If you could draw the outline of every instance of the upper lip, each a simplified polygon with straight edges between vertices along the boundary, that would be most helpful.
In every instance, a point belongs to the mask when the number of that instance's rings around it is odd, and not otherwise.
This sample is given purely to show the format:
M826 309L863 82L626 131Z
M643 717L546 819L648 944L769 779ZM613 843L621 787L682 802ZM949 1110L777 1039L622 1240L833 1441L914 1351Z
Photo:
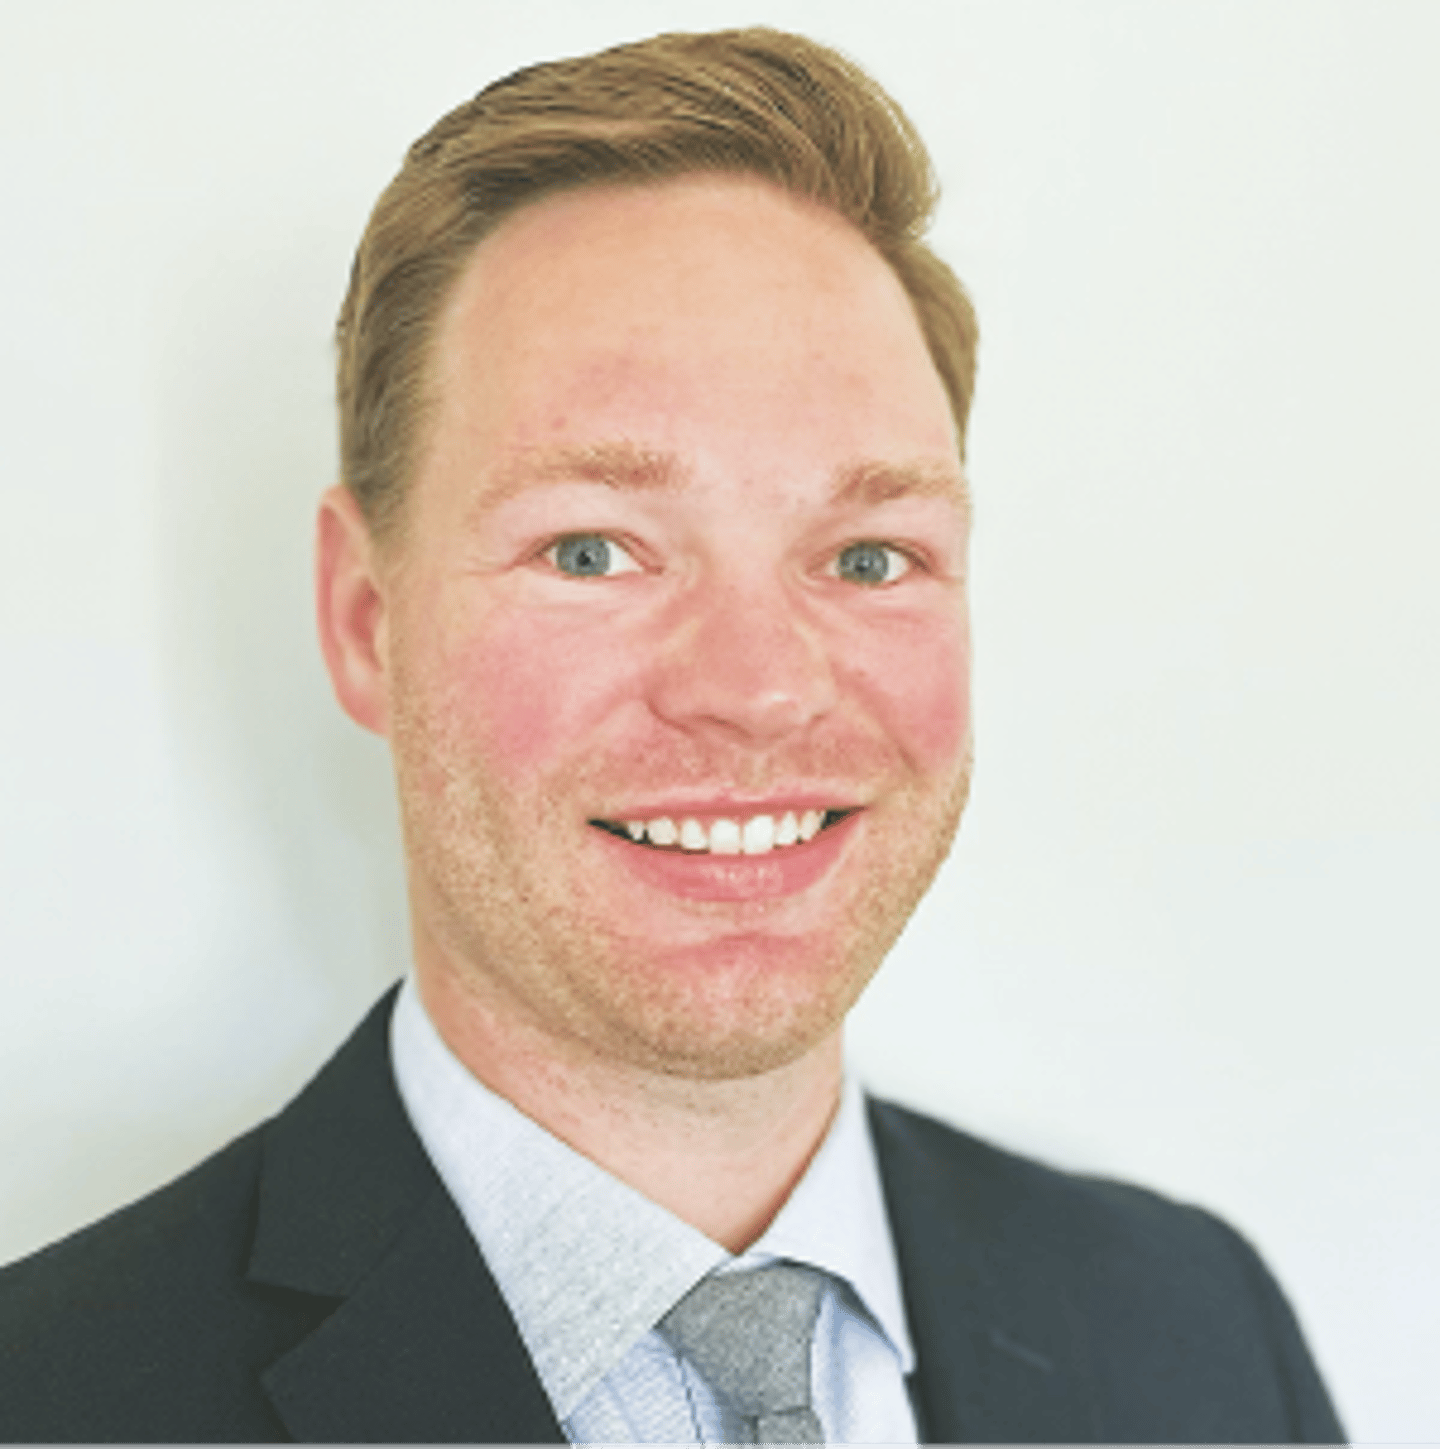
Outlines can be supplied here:
M808 810L845 811L860 808L861 802L853 796L836 791L797 790L793 793L776 794L761 798L743 798L732 796L693 797L624 805L615 813L608 813L598 818L621 821L639 820L644 821L662 818L709 817L744 819L762 815L782 815L788 812L800 813Z

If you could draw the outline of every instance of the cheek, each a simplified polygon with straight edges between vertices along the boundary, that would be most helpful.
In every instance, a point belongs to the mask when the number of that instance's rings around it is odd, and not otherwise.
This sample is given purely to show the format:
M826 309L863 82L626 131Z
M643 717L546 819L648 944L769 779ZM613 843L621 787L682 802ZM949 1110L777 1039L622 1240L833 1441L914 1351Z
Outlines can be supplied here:
M532 610L490 612L482 623L454 631L446 650L444 668L448 709L478 748L492 772L516 781L574 761L623 690L624 654L613 631L591 627L577 628L574 618Z
M970 678L970 647L968 619L920 620L901 629L888 630L872 642L858 674L859 687L866 691L870 709L899 749L917 769L927 774L946 774L967 754L971 721Z

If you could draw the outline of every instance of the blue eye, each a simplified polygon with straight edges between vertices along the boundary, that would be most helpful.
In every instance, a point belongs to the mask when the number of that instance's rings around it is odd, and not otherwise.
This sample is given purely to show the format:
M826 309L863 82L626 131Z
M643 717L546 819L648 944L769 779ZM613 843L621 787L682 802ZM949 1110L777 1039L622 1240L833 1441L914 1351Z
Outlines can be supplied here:
M840 552L835 565L837 575L845 581L865 585L874 585L889 582L905 573L910 567L909 560L897 550L877 542L864 541L849 545Z
M621 546L599 534L581 533L566 536L553 545L548 552L556 568L566 575L579 578L605 577L618 573L637 571L639 566Z

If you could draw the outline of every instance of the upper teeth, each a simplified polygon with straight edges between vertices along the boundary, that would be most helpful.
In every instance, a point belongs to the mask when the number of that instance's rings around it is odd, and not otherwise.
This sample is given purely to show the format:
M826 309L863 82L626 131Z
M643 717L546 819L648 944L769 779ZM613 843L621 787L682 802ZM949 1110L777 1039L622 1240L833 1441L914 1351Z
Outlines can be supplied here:
M741 820L724 818L715 820L707 827L695 818L683 818L677 823L672 817L660 817L646 821L626 821L626 831L637 843L647 839L652 844L664 847L678 845L686 851L754 855L767 853L773 849L812 839L820 831L826 812L812 809L799 814L788 812L778 818L770 814L759 814Z

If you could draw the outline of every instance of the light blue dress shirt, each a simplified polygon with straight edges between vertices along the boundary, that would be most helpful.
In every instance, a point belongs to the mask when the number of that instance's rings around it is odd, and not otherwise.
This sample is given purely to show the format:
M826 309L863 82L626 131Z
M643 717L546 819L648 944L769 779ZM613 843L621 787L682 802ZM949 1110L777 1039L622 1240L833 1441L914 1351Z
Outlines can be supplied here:
M762 1238L740 1258L572 1149L480 1083L447 1048L426 1013L412 980L405 983L391 1019L391 1052L400 1097L429 1157L464 1218L508 1306L563 1430L573 1443L724 1443L736 1438L736 1427L688 1363L655 1330L655 1323L701 1278L713 1271L744 1271L784 1257L820 1268L832 1278L821 1304L812 1353L812 1395L828 1442L916 1444L916 1427L903 1377L914 1368L895 1256L860 1088L847 1079L835 1120L804 1176Z

